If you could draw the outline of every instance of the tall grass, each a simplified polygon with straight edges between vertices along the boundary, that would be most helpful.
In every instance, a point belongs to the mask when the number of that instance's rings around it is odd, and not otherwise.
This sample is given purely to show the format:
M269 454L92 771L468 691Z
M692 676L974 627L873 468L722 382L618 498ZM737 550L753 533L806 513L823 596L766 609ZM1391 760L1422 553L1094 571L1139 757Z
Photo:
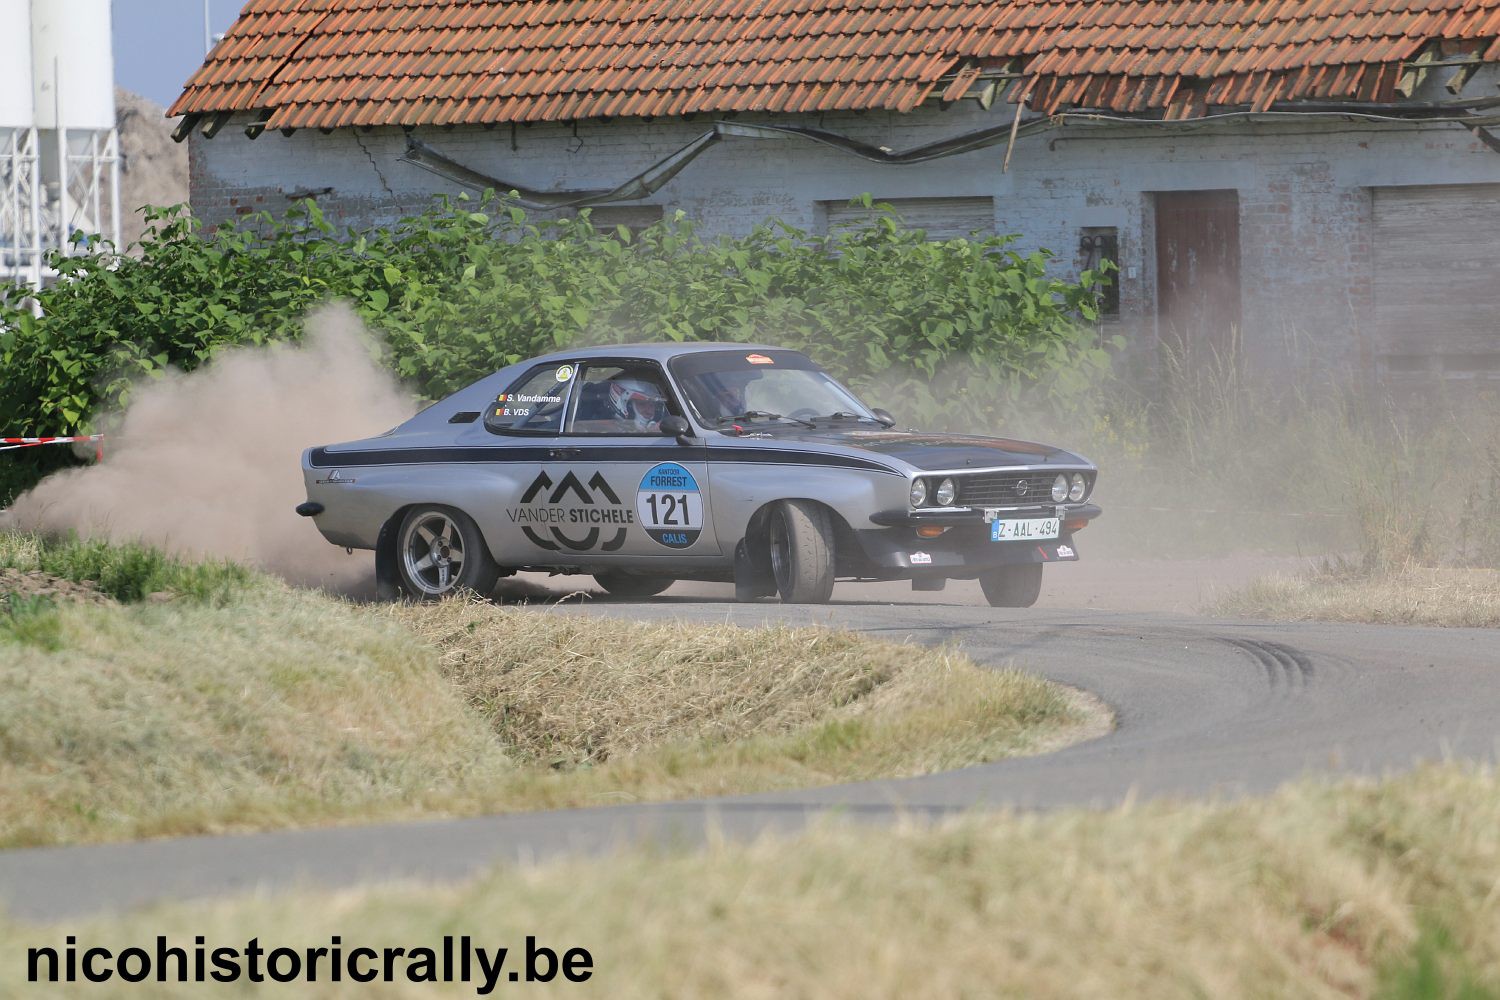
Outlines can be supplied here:
M142 544L109 542L102 539L49 538L34 534L0 532L0 568L39 571L76 583L91 582L102 592L122 602L137 602L157 593L220 605L254 582L254 573L242 566L226 561L193 562L179 559Z
M1492 393L1438 388L1425 397L1402 396L1380 387L1322 374L1255 374L1234 350L1188 360L1163 347L1155 374L1143 379L1112 376L1099 383L1089 402L1069 412L1021 416L1031 432L1085 453L1102 466L1098 497L1108 515L1084 541L1108 541L1115 552L1165 556L1251 550L1336 555L1348 566L1371 573L1415 564L1500 567L1500 404Z

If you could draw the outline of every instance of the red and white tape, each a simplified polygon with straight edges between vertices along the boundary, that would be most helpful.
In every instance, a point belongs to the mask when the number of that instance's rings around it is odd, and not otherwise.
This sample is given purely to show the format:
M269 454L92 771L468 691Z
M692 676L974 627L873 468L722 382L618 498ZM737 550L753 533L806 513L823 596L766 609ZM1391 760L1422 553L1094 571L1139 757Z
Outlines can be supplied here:
M6 451L52 444L95 443L102 441L106 435L100 434L93 435L45 437L8 437L0 438L0 451Z

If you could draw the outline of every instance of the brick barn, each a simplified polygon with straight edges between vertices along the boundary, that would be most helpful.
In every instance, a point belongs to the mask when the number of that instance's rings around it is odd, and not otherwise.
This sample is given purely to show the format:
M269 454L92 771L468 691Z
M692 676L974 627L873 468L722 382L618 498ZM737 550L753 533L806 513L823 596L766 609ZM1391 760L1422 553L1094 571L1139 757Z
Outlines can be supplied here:
M251 0L170 110L191 145L192 208L208 223L313 195L333 221L359 226L421 209L435 193L499 187L545 213L591 206L599 224L644 224L681 208L709 232L739 232L771 216L815 231L850 217L849 197L868 191L938 238L976 232L1021 234L1021 248L1049 248L1063 273L1112 259L1120 268L1107 319L1145 360L1164 342L1200 355L1233 351L1257 371L1325 371L1406 383L1500 379L1500 0Z

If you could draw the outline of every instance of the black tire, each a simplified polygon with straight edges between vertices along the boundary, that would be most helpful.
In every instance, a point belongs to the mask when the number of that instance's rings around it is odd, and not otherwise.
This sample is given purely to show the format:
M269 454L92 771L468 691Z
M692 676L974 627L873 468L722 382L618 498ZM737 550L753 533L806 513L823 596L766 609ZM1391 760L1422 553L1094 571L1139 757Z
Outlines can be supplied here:
M597 584L610 595L628 598L646 598L658 595L666 590L675 582L675 578L654 576L642 576L624 572L617 571L595 574L594 578Z
M1041 563L1002 566L982 574L979 579L984 596L992 607L1024 608L1033 606L1039 598L1043 568Z
M377 600L388 602L400 600L405 593L398 568L395 541L400 525L394 519L383 528L377 541L375 552L375 575Z
M454 508L436 505L418 505L405 515L395 536L394 562L402 590L413 599L425 601L438 600L464 590L486 597L492 594L499 576L499 568L492 558L478 526L469 516Z
M766 537L774 582L782 603L821 604L830 600L835 578L834 531L829 511L819 504L802 500L789 500L778 503L767 518Z

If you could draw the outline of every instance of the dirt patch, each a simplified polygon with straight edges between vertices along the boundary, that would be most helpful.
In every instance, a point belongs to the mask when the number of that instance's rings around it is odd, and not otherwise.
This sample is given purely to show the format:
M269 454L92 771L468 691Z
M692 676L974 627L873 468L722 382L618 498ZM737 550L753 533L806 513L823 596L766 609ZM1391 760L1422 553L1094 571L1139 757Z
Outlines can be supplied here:
M43 597L58 601L97 604L113 604L117 602L89 582L73 582L38 570L24 571L12 568L2 568L0 572L0 594L14 594L24 597Z

